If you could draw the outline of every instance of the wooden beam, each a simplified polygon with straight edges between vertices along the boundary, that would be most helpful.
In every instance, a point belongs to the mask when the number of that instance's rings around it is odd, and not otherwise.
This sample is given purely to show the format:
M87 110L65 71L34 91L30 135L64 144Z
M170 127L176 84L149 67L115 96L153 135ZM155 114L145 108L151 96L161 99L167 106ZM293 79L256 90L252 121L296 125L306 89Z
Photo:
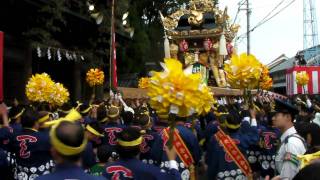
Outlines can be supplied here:
M126 98L147 98L147 91L146 89L134 88L122 87L117 88L123 93L123 97ZM210 87L215 96L241 96L243 93L243 91L239 89L222 88L216 87Z

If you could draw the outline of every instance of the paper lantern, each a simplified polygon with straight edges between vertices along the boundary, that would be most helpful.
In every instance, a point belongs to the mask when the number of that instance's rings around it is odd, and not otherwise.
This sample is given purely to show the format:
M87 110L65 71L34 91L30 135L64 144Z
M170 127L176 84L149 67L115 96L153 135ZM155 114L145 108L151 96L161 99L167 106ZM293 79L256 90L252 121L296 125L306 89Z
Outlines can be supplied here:
M179 49L181 52L185 52L188 51L189 46L188 48L188 42L186 40L182 40L179 44Z

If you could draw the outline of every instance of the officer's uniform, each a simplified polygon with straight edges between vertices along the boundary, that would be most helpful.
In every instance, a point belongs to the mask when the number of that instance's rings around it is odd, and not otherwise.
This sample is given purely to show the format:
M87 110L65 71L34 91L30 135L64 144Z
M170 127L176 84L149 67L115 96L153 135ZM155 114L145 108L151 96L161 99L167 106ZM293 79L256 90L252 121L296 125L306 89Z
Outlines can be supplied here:
M88 174L84 172L82 168L73 164L60 164L56 166L55 171L49 174L37 178L37 180L64 180L68 179L79 180L100 180L104 179L101 177L93 176Z
M305 153L306 149L304 144L304 140L297 133L297 132L294 127L291 127L291 128L285 131L282 135L280 139L281 139L281 145L276 156L275 161L277 171L279 174L281 179L291 179L298 173L299 169L299 162L296 157L297 155L301 155Z
M286 130L281 136L280 141L281 139L281 144L279 149L275 158L276 169L281 179L291 179L296 175L299 170L299 162L297 158L297 155L302 155L306 152L306 148L305 143L303 138L298 135L296 130L293 125L292 127ZM298 110L293 106L292 105L277 99L275 101L276 105L275 108L276 112L283 112L290 113L294 116L296 114L298 114Z
M16 166L14 169L15 175L15 179L26 179L31 180L41 175L50 173L53 169L54 165L50 152L50 147L51 147L48 134L47 132L38 132L32 129L25 128L20 132L14 134L10 145L12 149L10 151L14 153L16 158Z
M153 165L149 165L144 163L137 159L121 159L117 161L109 164L105 167L106 172L102 175L105 177L109 179L115 179L128 180L126 179L145 180L153 179L156 180L161 180L180 179L180 175L177 169L177 165L173 165L169 166L172 168L167 171L168 172L161 171L161 169ZM177 163L173 162L173 164Z

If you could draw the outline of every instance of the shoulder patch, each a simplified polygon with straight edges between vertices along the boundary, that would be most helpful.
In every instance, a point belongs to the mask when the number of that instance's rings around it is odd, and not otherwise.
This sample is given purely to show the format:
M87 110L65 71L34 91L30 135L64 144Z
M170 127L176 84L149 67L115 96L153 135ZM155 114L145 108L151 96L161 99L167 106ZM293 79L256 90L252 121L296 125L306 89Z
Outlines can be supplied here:
M296 166L299 166L299 160L297 156L297 155L287 152L284 157L284 161L288 161L292 163Z

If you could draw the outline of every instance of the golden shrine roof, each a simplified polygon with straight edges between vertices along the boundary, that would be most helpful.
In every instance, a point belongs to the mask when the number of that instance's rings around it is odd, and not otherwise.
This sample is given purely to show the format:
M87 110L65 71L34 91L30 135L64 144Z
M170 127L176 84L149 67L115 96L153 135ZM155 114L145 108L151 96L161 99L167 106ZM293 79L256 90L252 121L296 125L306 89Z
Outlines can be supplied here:
M189 4L187 8L182 8L169 15L165 17L160 13L161 17L162 23L166 32L170 36L174 39L187 38L198 38L212 36L219 36L224 32L228 40L232 40L237 32L240 26L236 24L230 24L229 22L230 18L227 12L227 8L224 9L224 11L218 9L212 0L190 0Z

